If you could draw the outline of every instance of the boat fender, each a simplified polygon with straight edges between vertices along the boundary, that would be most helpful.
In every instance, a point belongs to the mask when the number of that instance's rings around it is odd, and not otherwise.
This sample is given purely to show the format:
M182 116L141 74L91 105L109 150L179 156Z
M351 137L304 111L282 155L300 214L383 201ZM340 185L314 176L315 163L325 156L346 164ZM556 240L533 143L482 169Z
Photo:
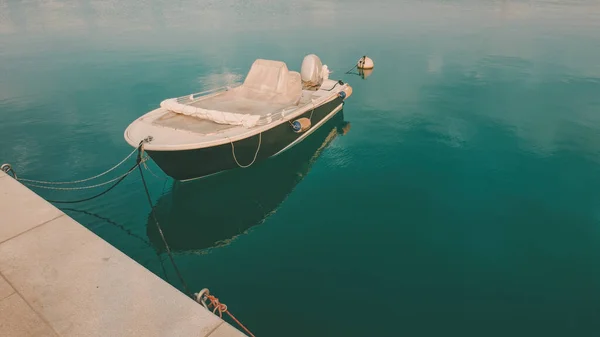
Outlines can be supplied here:
M345 99L347 95L345 91L340 91L338 94L339 97L342 98L343 101Z
M307 130L311 127L311 123L310 119L306 118L301 118L291 122L293 131L297 133L301 133Z
M352 95L353 91L352 87L349 85L347 85L346 88L343 89L343 91L345 94L345 99L349 98Z
M374 67L374 63L372 59L366 56L364 56L358 61L357 66L358 67L356 68L365 70L366 69L373 69Z

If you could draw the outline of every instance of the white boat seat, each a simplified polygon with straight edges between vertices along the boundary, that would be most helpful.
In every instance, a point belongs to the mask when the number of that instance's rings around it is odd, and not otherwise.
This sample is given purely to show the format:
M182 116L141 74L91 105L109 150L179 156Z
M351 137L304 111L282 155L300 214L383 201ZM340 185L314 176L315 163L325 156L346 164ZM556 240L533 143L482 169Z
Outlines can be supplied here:
M250 100L271 101L274 103L279 103L292 105L296 105L302 95L302 82L299 72L289 71L285 63L280 61L257 59L253 64L243 84L239 87L233 90L243 97Z
M162 107L174 112L205 119L218 123L236 125L254 126L262 116L269 115L297 105L302 97L302 83L300 73L292 71L290 72L284 62L258 59L253 64L243 84L230 90L187 103L171 99L161 102Z

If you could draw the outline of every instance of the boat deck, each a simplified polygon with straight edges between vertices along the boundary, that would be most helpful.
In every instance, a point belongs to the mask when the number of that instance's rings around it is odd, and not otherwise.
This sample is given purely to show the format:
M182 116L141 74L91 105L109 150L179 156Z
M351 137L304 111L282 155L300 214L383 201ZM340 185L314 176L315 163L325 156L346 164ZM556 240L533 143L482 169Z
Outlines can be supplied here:
M189 103L189 105L203 109L227 112L232 113L264 116L276 113L285 109L293 108L287 103L274 103L269 95L265 95L260 99L255 98L251 99L238 95L232 94L230 90L216 95Z
M264 116L276 114L282 111L287 110L291 112L294 108L299 109L311 103L313 98L318 98L317 91L307 90L303 90L303 94L298 105L293 106L278 104L270 104L263 102L236 97L232 100L226 100L219 96L214 96L206 100L201 100L190 103L192 106L208 109L238 113L246 113ZM161 116L152 121L154 125L192 132L205 135L215 134L223 131L232 129L238 127L233 125L220 124L207 120L168 111ZM274 115L273 120L281 119L284 116L278 115Z
M183 130L205 135L215 133L234 128L237 127L233 125L219 124L211 121L185 115L168 111L163 115L152 122L154 124L160 126L172 128L172 129Z

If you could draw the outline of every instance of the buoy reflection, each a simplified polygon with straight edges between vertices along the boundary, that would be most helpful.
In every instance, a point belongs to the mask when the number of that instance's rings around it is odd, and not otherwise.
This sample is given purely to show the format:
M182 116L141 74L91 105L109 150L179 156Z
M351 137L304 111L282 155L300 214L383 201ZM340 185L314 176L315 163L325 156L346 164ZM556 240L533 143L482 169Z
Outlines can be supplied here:
M365 79L372 75L373 71L373 69L359 69L358 72L359 76L363 79Z

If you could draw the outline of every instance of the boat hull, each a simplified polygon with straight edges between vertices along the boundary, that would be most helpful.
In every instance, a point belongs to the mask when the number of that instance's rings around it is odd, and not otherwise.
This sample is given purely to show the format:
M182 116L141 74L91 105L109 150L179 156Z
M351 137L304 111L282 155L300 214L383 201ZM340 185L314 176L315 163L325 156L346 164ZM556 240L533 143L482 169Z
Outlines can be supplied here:
M188 180L200 178L224 171L255 164L286 150L301 141L321 126L324 122L332 117L340 111L343 105L343 99L338 97L333 100L303 114L296 118L310 118L312 126L307 130L301 133L296 133L288 122L282 123L259 134L233 142L233 148L231 143L210 147L197 149L174 151L146 151L159 167L168 175L176 180Z

